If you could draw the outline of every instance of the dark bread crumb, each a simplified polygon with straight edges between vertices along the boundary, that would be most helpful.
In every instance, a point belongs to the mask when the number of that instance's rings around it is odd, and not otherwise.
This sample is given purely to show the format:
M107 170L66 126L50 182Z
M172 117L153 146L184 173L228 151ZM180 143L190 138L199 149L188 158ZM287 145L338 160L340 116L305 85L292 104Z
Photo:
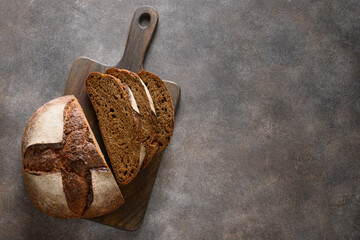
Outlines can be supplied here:
M143 85L139 76L132 72L127 70L114 68L109 68L105 73L113 76L117 78L122 82L126 84L132 91L140 112L140 116L142 128L142 136L141 140L146 150L146 154L142 164L142 168L146 167L153 157L157 150L157 144L154 144L154 139L156 135L156 118L155 114L151 111L150 103L148 99Z
M146 71L142 71L138 73L138 74L148 88L154 103L157 117L157 121L156 136L154 140L158 145L158 151L163 150L169 143L173 132L174 126L174 112L170 94L164 82L156 75Z
M111 163L117 182L124 185L129 183L136 175L141 165L140 159L141 143L141 130L139 117L138 113L134 111L131 105L127 91L127 86L114 77L106 74L95 73L91 73L86 80L86 86L87 92L96 113L102 135Z

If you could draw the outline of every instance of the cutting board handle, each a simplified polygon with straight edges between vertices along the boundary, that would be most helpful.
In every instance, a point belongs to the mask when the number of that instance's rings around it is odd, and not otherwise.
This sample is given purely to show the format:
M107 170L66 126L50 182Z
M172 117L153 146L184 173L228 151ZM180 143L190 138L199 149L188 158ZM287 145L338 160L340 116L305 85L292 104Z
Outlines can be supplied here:
M157 11L153 8L148 6L144 6L137 9L134 14L132 20L130 28L126 45L123 56L119 62L114 67L127 69L136 73L143 69L143 62L145 54L153 35L155 31L158 20L158 15Z

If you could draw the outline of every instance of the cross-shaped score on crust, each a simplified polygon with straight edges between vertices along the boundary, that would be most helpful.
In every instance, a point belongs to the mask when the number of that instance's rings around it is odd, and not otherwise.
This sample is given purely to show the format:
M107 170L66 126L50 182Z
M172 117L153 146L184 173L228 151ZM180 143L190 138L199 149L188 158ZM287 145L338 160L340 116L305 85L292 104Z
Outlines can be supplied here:
M89 128L83 118L82 113L80 108L76 106L74 99L66 105L64 112L64 118L63 139L62 143L56 144L37 144L29 146L24 153L23 163L25 172L36 175L48 174L60 172L62 177L62 182L68 206L75 214L82 216L90 206L93 200L93 194L91 176L91 170L108 170L102 156L99 154L94 141L90 136Z

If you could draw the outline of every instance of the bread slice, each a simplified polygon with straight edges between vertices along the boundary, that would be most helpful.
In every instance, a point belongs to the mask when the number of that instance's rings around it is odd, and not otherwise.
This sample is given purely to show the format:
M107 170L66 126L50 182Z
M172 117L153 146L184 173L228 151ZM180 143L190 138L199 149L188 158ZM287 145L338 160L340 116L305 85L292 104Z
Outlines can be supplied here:
M136 102L130 89L118 79L110 75L95 72L90 74L86 80L86 85L87 92L96 113L100 129L108 155L110 159L114 174L119 184L124 185L128 184L134 179L142 164L145 154L145 149L141 142L141 123L139 117L139 111Z
M64 218L97 217L112 212L124 203L122 195L98 145L80 105L75 97L71 95L55 99L45 104L35 112L29 121L25 129L22 140L23 169L24 185L30 199L34 206L44 213L53 217Z
M154 139L156 135L156 116L154 104L149 92L147 88L141 79L138 75L132 72L127 70L114 68L109 68L104 74L109 74L119 79L121 82L126 84L132 91L140 112L141 117L140 117L142 125L142 136L141 140L146 150L146 154L143 163L142 168L146 167L153 157L157 150L157 143L154 143Z
M158 151L160 151L167 147L170 141L173 132L174 126L174 113L173 106L170 94L164 82L157 76L147 71L142 71L137 74L143 81L149 90L151 96L154 103L157 118L156 137L154 141L158 144Z

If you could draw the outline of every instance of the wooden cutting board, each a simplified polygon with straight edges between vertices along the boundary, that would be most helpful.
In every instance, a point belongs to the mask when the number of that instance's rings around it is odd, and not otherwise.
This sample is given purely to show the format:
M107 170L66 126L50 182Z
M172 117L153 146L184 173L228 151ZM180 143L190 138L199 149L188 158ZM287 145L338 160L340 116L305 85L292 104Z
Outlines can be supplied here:
M126 203L113 213L92 219L91 220L115 227L127 230L136 230L141 224L145 214L157 173L162 157L162 152L157 154L147 167L139 173L133 181L125 187L120 187ZM125 50L122 58L115 67L127 69L136 73L143 69L143 60L146 52L156 28L158 20L158 14L155 9L145 6L136 10L133 16ZM96 116L86 92L85 85L85 81L88 75L92 72L98 72L103 73L112 66L108 66L87 58L82 57L75 60L71 69L67 83L65 88L64 95L73 95L78 98L93 131L95 136L98 141L107 161L109 161L97 122ZM175 111L179 101L180 93L180 89L176 83L169 81L165 81L167 87L171 95Z

